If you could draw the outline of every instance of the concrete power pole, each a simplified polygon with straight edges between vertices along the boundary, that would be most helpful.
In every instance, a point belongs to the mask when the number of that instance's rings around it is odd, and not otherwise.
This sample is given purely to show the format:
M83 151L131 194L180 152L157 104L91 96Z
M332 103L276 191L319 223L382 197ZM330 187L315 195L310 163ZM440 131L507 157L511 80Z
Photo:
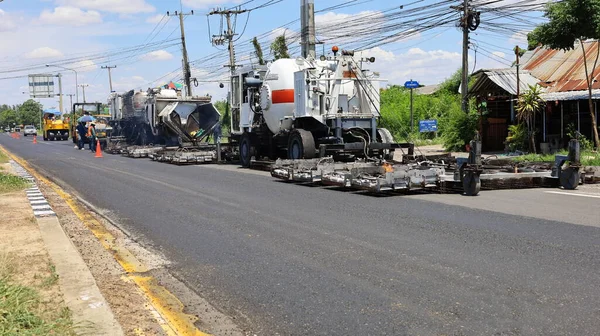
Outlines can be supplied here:
M83 96L83 103L86 103L85 92L85 87L87 87L90 85L86 84L80 84L82 85L78 85L82 88Z
M301 0L301 39L302 57L315 59L316 57L315 44L316 46L316 35L314 15L314 0Z
M235 72L236 63L235 60L235 53L233 39L236 34L232 27L231 18L233 16L247 12L249 10L244 10L240 9L236 10L227 10L215 9L208 14L211 15L221 15L226 18L227 26L227 30L225 34L217 35L212 35L212 43L215 45L223 45L226 41L228 42L229 58L229 62L230 74L233 76Z
M463 34L462 57L462 70L461 89L461 93L462 97L461 104L463 112L468 113L468 70L468 61L469 39L469 29L468 25L469 7L469 0L464 0L463 7L462 26Z
M62 76L63 75L59 74L56 76L58 77L59 91L59 109L62 116L63 110L63 103L62 84Z
M194 15L194 12L186 13L176 11L172 14L169 13L171 12L167 12L167 16L179 16L181 36L182 49L184 81L186 86L187 96L192 96L191 77L191 72L189 63L188 58L186 43L185 37L184 22L184 16L190 15Z
M116 65L112 66L103 66L100 68L104 69L107 69L108 71L109 81L110 93L114 92L113 91L112 81L111 70L117 67Z
M72 100L74 95L75 97L75 94L66 94L64 95L69 96L70 100L70 105L71 113L75 112L73 110L73 105Z

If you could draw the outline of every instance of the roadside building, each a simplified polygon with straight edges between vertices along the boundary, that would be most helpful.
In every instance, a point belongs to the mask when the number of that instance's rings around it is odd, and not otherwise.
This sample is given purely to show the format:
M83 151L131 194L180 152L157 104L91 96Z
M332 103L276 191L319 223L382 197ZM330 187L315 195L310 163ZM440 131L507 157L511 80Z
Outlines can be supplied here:
M501 150L504 146L503 142L508 134L508 125L516 123L515 108L517 93L517 70L519 75L519 84L520 92L527 90L529 85L540 85L543 89L542 97L546 102L545 110L536 120L536 142L546 144L551 149L563 148L568 142L568 129L575 129L589 139L593 138L592 120L589 112L587 83L585 76L585 66L580 43L571 51L556 50L539 47L524 54L521 58L519 69L515 66L504 69L481 70L475 73L475 81L469 92L469 96L476 97L478 108L484 118L481 130L484 142L484 150ZM590 73L598 54L599 42L594 40L584 42L588 69ZM600 95L600 68L598 64L594 73L592 89L594 103L593 108L597 120Z

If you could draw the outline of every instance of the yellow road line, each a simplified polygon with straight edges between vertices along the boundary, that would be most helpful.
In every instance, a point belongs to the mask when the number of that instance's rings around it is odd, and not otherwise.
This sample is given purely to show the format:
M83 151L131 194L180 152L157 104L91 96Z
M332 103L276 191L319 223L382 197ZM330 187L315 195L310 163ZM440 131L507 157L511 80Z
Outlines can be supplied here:
M109 251L124 269L129 279L133 281L144 294L152 306L165 321L158 321L165 332L170 336L180 335L185 336L191 335L196 336L210 336L196 328L194 324L198 317L183 313L184 306L179 299L165 288L159 285L156 278L143 274L149 270L127 249L118 245L114 236L86 209L73 197L56 184L35 171L26 161L13 154L0 145L0 149L7 153L9 157L18 163L38 180L51 187L69 206L75 214L93 233L105 249Z

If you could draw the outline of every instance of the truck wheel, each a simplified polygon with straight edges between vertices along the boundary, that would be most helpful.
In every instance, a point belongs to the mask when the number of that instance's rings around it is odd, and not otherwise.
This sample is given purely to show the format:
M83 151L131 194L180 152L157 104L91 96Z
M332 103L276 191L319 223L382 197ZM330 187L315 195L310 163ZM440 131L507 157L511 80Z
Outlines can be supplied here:
M467 196L476 196L480 192L481 184L479 175L471 172L466 172L463 178L463 186L464 194Z
M311 132L301 129L296 129L291 132L289 139L288 146L288 159L313 159L316 155L316 150L315 145L314 138Z
M240 152L240 162L243 167L249 167L251 162L251 158L255 155L255 149L252 144L251 137L249 133L243 133L240 140L239 150Z
M560 183L563 188L567 190L575 190L577 187L579 183L580 175L579 170L580 169L576 168L569 167L559 172L560 176Z

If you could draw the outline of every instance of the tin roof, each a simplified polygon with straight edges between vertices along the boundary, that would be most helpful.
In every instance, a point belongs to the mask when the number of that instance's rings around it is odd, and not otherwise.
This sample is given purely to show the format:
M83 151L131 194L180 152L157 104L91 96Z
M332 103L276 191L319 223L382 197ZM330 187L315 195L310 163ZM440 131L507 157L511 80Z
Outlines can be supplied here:
M540 47L523 55L521 69L527 71L540 80L540 85L546 88L545 93L559 92L588 90L585 74L585 69L581 44L577 43L572 50L566 51L549 49ZM591 72L591 68L593 67L600 44L595 40L582 42L585 49L588 70ZM593 78L595 82L591 85L593 89L600 89L600 66L596 66Z
M507 69L497 69L481 70L475 73L474 75L477 79L473 86L469 91L473 93L492 92L498 91L498 87L512 95L517 95L517 72L516 68L509 68ZM520 91L523 92L529 89L528 85L535 85L540 81L534 77L527 71L520 71L519 76L519 83Z

